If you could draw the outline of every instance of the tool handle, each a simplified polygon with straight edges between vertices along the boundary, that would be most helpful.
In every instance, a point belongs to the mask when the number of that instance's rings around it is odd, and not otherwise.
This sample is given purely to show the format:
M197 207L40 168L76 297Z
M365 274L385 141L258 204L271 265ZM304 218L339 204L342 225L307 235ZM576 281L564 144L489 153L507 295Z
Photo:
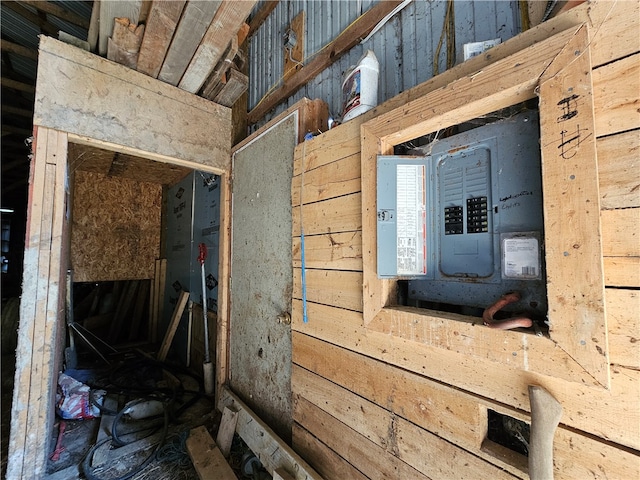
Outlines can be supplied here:
M205 243L200 243L199 246L199 253L198 260L202 266L203 265L207 257L207 248Z

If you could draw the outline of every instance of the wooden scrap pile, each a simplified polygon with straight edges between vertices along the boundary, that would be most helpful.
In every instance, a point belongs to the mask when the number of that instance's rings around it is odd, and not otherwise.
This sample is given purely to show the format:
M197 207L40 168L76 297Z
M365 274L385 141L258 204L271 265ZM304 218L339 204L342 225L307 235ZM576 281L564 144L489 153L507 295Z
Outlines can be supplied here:
M244 55L238 50L248 35L249 27L245 21L256 2L252 0L239 2L230 0L204 2L179 0L171 1L109 1L95 2L89 33L89 48L113 61L230 108L248 88L248 76L241 72L245 62Z

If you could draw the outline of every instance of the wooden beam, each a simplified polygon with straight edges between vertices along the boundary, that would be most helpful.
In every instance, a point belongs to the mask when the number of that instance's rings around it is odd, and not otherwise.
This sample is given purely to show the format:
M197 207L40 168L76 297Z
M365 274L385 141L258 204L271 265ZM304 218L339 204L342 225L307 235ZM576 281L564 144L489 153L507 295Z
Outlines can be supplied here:
M188 300L189 298L189 292L181 291L173 313L169 323L169 325L157 357L159 361L163 362L165 360L178 327Z
M158 75L159 80L172 85L178 85L200 43L205 35L221 3L221 0L212 0L211 2L191 1L187 3L162 66Z
M148 76L48 37L42 37L40 41L40 53L37 95L34 114L34 123L69 132L75 143L88 144L153 160L161 161L220 174L228 169L230 162L230 111L226 108L158 81ZM127 98L128 102L111 102L109 115L104 115L104 91L118 98ZM144 105L145 116L131 106L133 101L140 108Z
M238 412L238 418L236 431L258 457L265 468L272 474L277 469L283 467L288 471L295 472L295 480L321 480L320 476L296 453L281 439L245 404L235 394L225 387L222 390L218 407L221 411L224 407L233 406Z
M41 18L38 14L34 13L18 3L14 1L3 1L2 4L14 12L40 28L41 32L52 36L57 37L59 29L50 23L45 19Z
M383 18L402 2L398 0L391 0L379 2L362 15L334 39L328 46L324 48L307 64L283 83L281 87L264 97L260 101L248 114L248 123L253 124L260 120L268 112L296 92L316 76L338 60L371 31L379 22Z
M89 45L89 51L93 52L95 53L97 48L99 36L100 20L100 0L94 0L92 3L92 11L90 19L90 24L88 30L87 37L87 41Z
M35 86L25 83L4 77L1 77L0 82L0 86L28 93L33 95L35 92Z
M99 25L98 51L101 56L106 55L108 48L108 38L112 35L115 18L128 18L130 22L136 25L138 24L142 5L142 0L100 0Z
M9 41L2 38L0 44L1 50L23 56L24 57L33 59L37 61L37 51L32 49Z
M258 11L251 19L249 25L249 29L248 36L251 37L257 30L266 20L279 3L279 0L269 0L264 2Z
M213 100L216 94L219 90L219 86L222 80L222 76L230 67L238 51L238 42L235 36L232 39L224 53L202 88L201 96Z
M229 42L229 33L236 35L257 0L246 0L239 2L225 2L221 5L196 51L178 85L182 89L195 94L200 89L222 56Z
M115 18L113 34L108 40L107 58L118 63L133 69L136 69L139 50L141 45L146 25L142 24L137 25L130 23L127 18Z
M32 0L21 0L21 3L31 6L42 12L52 15L60 19L85 29L88 29L90 24L89 20L62 7L58 4L50 1Z
M605 241L599 205L598 167L595 136L597 132L594 103L594 77L592 83L590 49L586 28L582 27L541 76L539 87L542 170L542 182L544 194L545 249L549 329L552 340L607 388L610 380L602 255ZM637 78L632 74L628 83ZM626 63L625 59L615 63ZM581 213L574 217L574 212Z
M187 0L181 0L173 1L165 0L163 1L154 1L151 8L148 19L145 33L138 57L137 70L150 76L157 78L170 45L175 31Z
M226 82L220 91L215 96L214 101L219 104L228 107L232 107L238 99L248 88L248 76L232 68L229 71L227 77Z

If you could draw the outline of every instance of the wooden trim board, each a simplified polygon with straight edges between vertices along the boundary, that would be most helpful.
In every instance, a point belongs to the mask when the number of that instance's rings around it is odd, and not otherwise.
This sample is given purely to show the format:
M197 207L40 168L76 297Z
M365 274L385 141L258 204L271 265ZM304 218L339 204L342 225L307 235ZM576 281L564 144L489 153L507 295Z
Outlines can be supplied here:
M231 140L231 110L156 80L148 76L43 35L40 40L38 73L34 111L34 124L65 131L74 136L69 139L78 143L89 143L103 148L221 174L229 169ZM105 101L106 97L135 99L136 109L131 102L109 102L109 115L104 114Z
M164 362L166 358L172 342L180 322L183 313L189 299L189 292L181 291L178 298L174 311L170 320L169 325L157 357L159 361Z
M547 242L564 242L565 209L550 210L549 205L561 205L561 188L553 185L552 163L544 149L557 147L556 134L545 124L545 119L558 117L556 103L567 95L566 91L554 91L548 87L550 80L569 82L590 70L587 26L569 29L507 58L486 66L474 74L466 76L367 123L362 126L362 199L364 299L364 324L383 332L391 317L385 316L394 302L395 281L377 279L376 268L376 216L375 171L365 167L374 163L377 155L390 153L394 145L534 97L539 91L542 126L544 203L545 207L545 231ZM604 305L604 289L599 231L599 201L595 155L595 135L590 134L581 145L581 151L593 161L581 167L584 184L574 202L591 203L591 213L574 224L571 245L554 247L552 243L546 249L547 275L558 282L549 286L550 319L552 341L560 347L598 383L608 389L610 381ZM567 271L575 288L575 278L583 278L590 299L588 303L562 289L565 284L558 280L566 262L575 257ZM585 115L594 108L590 93L591 82L587 77L580 85ZM545 371L544 365L554 361L532 349L529 357L540 355L541 371ZM428 321L419 312L406 317L411 324ZM458 329L458 322L451 320L448 327ZM509 334L502 332L493 332L497 339ZM575 245L588 256L583 257ZM590 127L593 134L593 119ZM579 216L586 210L580 209Z
M46 463L46 449L41 447L42 439L47 439L53 423L53 408L58 369L56 351L65 347L60 341L59 331L64 327L64 308L59 308L65 297L65 281L68 244L66 209L67 203L66 181L67 137L65 133L37 126L34 130L34 158L31 165L27 227L25 239L24 282L20 310L20 324L16 354L15 380L9 446L9 463L7 467L7 478L38 478L43 474Z
M218 407L221 411L226 407L231 407L238 412L236 431L258 458L271 475L277 468L283 468L294 475L295 480L321 480L321 476L316 472L296 453L282 440L254 413L232 392L228 388L224 387L221 392Z

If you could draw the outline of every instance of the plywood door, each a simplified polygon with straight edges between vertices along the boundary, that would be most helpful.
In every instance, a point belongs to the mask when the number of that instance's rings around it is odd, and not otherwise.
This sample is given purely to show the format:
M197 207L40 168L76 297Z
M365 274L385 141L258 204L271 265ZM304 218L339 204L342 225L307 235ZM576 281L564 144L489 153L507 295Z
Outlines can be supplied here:
M291 254L292 246L291 182L293 171L293 159L297 136L297 117L293 113L234 154L233 171L232 253L231 266L230 366L230 386L285 441L291 438L291 326L277 322L277 317L284 312L290 312L293 283Z

